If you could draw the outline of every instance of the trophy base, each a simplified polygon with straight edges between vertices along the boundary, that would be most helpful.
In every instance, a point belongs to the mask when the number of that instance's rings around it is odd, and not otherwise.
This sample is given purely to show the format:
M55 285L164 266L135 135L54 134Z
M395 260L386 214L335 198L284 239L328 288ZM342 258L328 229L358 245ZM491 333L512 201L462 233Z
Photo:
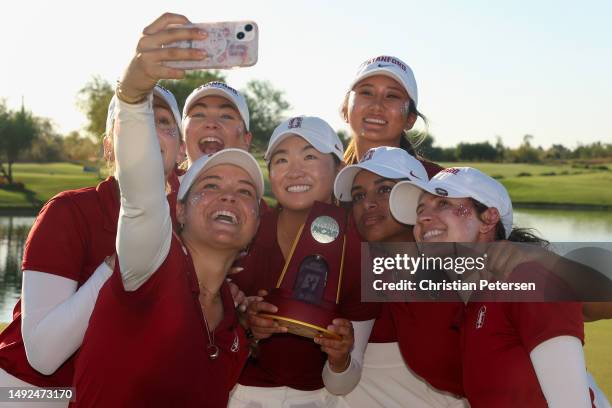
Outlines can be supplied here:
M286 317L273 314L266 314L260 313L259 316L275 320L279 325L287 328L289 333L308 338L313 338L320 335L331 339L340 340L342 337L335 333L330 331L326 328L318 326Z
M290 333L305 337L312 338L319 335L334 339L341 339L341 336L328 330L327 326L332 324L333 319L339 317L337 310L338 305L323 301L317 305L297 300L291 297L289 292L279 288L271 289L271 293L264 298L264 300L276 306L278 310L276 313L259 314L261 316L275 320L282 326L287 327Z

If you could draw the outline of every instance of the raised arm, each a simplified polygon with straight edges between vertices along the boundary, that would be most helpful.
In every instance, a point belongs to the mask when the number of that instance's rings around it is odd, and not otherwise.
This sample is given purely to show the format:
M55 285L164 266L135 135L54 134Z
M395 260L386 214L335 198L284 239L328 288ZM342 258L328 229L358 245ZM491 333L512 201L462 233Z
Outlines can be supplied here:
M188 28L180 29L167 27L172 24L185 24L190 22L184 16L166 13L143 30L143 35L139 41L136 52L117 87L118 106L115 121L114 144L117 175L121 193L121 208L118 226L117 251L125 290L133 291L139 288L163 262L169 250L172 234L172 225L167 201L165 197L165 185L162 159L154 121L152 90L159 79L176 79L184 77L184 71L165 67L163 61L204 58L202 52L188 49L164 48L164 46L178 40L202 38L202 34L196 29Z

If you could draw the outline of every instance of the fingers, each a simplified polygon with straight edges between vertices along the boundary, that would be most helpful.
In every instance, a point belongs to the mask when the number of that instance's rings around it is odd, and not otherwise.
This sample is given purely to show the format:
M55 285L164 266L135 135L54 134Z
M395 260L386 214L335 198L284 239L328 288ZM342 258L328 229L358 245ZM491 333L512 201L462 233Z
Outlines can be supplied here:
M236 307L241 306L246 302L247 302L247 298L244 292L240 290L238 286L230 281L229 285L231 294L234 302L234 306ZM246 309L246 304L245 306L245 311Z
M314 338L314 342L320 345L323 352L327 353L329 362L336 367L346 363L347 356L353 347L354 341L354 334L352 325L350 321L345 319L334 319L333 324L328 326L328 330L341 336L341 339L334 339L322 336L318 336Z
M265 289L260 289L257 294L259 294L257 295L263 297L268 295L268 291L264 290Z
M143 35L150 35L155 33L161 30L167 26L171 24L189 24L190 22L188 18L183 15L172 13L167 12L159 17L152 23L143 30Z
M249 304L248 313L252 315L256 315L260 312L269 313L275 313L279 310L278 309L275 305L262 301L258 301L256 302L252 302Z
M333 324L328 326L327 329L343 337L348 337L353 338L353 329L352 325L350 321L346 319L341 319L337 318L339 319L334 319Z
M228 275L234 275L239 273L243 271L244 269L243 267L235 266L228 271Z
M260 339L264 339L269 337L274 334L279 333L287 333L287 328L280 326L277 322L272 319L256 316L258 315L247 315L247 322L248 326L251 330L255 338Z
M262 302L263 300L264 299L258 296L249 296L251 297L247 297L239 304L238 309L240 312L244 313L246 312L249 305L253 302Z
M189 28L169 28L154 34L142 36L137 45L137 52L139 52L161 48L170 44L180 41L201 40L207 38L207 33L196 28L191 27Z

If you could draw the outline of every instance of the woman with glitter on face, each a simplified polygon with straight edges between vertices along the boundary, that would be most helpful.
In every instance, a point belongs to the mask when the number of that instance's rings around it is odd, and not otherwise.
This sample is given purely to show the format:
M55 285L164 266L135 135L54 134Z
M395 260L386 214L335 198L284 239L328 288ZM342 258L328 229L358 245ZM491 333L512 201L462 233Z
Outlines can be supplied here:
M466 302L463 317L456 322L461 331L461 357L463 390L472 407L592 407L582 348L584 338L581 303L481 301L477 299ZM411 180L397 184L391 192L390 201L391 212L398 221L414 226L414 235L417 242L428 243L452 242L483 243L505 240L520 242L547 243L528 231L512 227L512 205L506 189L497 181L474 168L459 167L446 169L427 182ZM553 276L537 263L533 262L515 268L516 273L528 273L532 276ZM394 318L398 325L407 318L399 303ZM404 356L414 351L400 338L400 345Z
M70 387L74 371L75 352L80 347L100 289L113 271L103 261L115 253L116 224L119 213L119 194L117 182L114 176L114 160L112 138L117 101L114 97L109 104L104 141L104 156L113 174L97 186L62 192L45 204L29 233L23 257L23 277L22 300L15 306L14 321L0 334L0 382L5 386ZM174 167L182 156L181 119L175 97L168 91L156 85L153 91L155 131L163 154L164 174L170 186L167 198L171 203L175 202L177 186L173 183ZM66 406L67 402L49 402L45 404L35 403L35 407L52 406ZM18 405L28 407L25 402Z
M154 138L152 91L158 76L178 77L185 72L164 67L159 61L193 59L198 55L191 50L176 50L169 55L164 47L152 49L145 44L168 44L177 39L189 39L203 35L192 28L175 28L170 25L189 23L183 15L164 14L144 30L144 35L116 90L117 101L116 128L114 136L121 209L117 229L117 261L113 273L101 291L80 351L75 370L76 406L145 406L149 407L190 406L224 407L248 354L245 333L239 324L226 276L238 254L253 239L259 220L259 204L264 188L262 173L255 159L243 149L228 149L196 159L183 177L177 194L176 223L172 222L171 211L165 197L162 173L164 146ZM141 47L148 51L143 55Z

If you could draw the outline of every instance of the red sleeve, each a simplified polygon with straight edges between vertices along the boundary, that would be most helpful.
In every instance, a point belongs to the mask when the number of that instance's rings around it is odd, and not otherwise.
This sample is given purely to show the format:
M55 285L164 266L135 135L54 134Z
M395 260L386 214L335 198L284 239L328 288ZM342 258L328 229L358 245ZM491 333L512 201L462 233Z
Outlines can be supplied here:
M87 244L86 239L87 226L78 210L69 197L63 196L58 196L47 202L39 214L29 233L25 246L22 265L22 270L32 270L50 273L70 279L78 281L84 262Z
M552 338L565 335L577 337L584 343L584 326L582 314L582 305L579 303L566 302L562 303L554 302L518 303L508 303L509 307L509 317L515 326L523 343L530 353L537 346L543 342Z

